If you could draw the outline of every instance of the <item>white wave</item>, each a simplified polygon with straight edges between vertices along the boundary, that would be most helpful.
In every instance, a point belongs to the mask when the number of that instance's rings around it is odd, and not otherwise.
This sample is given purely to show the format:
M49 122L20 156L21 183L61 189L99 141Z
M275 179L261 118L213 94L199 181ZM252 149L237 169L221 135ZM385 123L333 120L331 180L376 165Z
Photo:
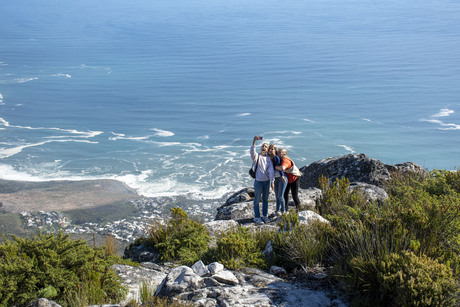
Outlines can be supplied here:
M13 78L12 83L20 83L18 84L29 82L35 80L39 79L37 78L39 77L23 77L25 78L20 78L14 79Z
M444 108L442 109L437 113L431 116L432 117L436 117L434 118L441 117L447 117L456 112L454 110L446 109L448 108Z
M314 122L314 121L307 118L302 119L307 122L315 123Z
M0 148L0 159L3 159L17 154L21 152L25 149L31 147L41 146L47 144L47 143L58 142L76 142L85 143L98 144L98 142L93 142L86 140L81 140L70 139L66 140L51 140L23 145L9 148Z
M252 114L250 113L240 113L235 116L241 117L245 116L249 116Z
M154 135L156 136L165 137L170 137L176 135L173 132L160 129L156 128L153 128L150 130L158 132Z
M2 94L0 92L0 104L3 104L3 100L4 98Z
M69 74L59 73L54 74L50 75L53 77L60 77L71 78L71 75Z
M361 119L368 122L372 122L373 121L367 118L363 118Z
M40 178L36 176L31 175L25 172L21 172L14 169L11 165L1 164L0 165L0 179L9 180L31 181L37 182L41 181L45 181L47 179Z
M109 137L109 140L120 140L118 139L125 140L133 140L137 141L148 140L148 139L153 136L149 136L135 137L127 136L124 134L112 132L111 133L115 136Z
M82 64L78 67L76 68L81 69L92 69L97 70L101 69L105 71L107 74L111 74L112 70L110 67L93 66L88 65L84 64ZM72 67L70 68L74 68L76 67Z
M290 134L299 135L303 133L299 131L298 131L273 131L275 132L270 132L267 134Z
M443 117L448 117L456 111L448 109L447 108L443 108L437 113L431 116L427 119L423 118L419 121L427 122L439 125L440 126L439 130L460 130L460 124L450 123L446 123L443 121L436 118Z
M341 147L345 149L347 151L351 153L354 153L355 152L353 148L351 146L345 145L336 145L337 147Z
M111 179L119 180L135 190L137 193L146 197L172 197L182 195L187 195L187 197L193 200L197 200L216 199L235 190L235 188L228 185L225 185L216 189L210 190L206 190L210 184L206 182L201 183L197 182L193 183L182 183L168 176L168 177L159 178L152 181L152 171L144 171L137 175L132 174L120 176L113 176ZM176 174L176 176L181 176L180 174Z
M66 129L54 127L32 127L28 126L10 125L10 123L4 119L0 117L0 125L7 127L20 129L35 130L51 130L69 133L71 134L78 135L75 137L92 138L103 133L102 131L81 131L73 129ZM61 136L56 136L56 138L60 137ZM70 136L65 136L68 137Z
M8 122L2 118L0 118L0 124L6 127L9 127L9 122Z

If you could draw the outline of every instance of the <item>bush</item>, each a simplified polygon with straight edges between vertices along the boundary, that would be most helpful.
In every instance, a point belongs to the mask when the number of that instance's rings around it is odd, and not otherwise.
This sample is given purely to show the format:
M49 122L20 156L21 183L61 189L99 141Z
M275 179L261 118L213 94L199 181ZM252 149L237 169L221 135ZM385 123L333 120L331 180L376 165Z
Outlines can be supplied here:
M451 286L459 281L460 223L460 198L456 188L460 185L460 173L434 171L426 175L418 174L392 175L393 179L384 186L389 196L388 200L381 204L365 202L359 194L350 193L348 187L349 183L346 179L336 180L331 187L328 180L323 177L320 181L324 196L318 203L318 208L332 223L333 230L329 232L331 237L329 241L328 258L334 262L336 275L346 281L350 288L358 292L365 286L367 296L375 302L382 304L413 305L416 300L422 304L451 304L454 299L452 294L458 295ZM428 279L422 274L423 270L430 272L434 289L430 291L426 288ZM397 282L397 278L392 275L396 267L407 276ZM404 291L412 291L410 295L404 296ZM434 270L438 270L439 275L434 274Z
M128 292L122 287L118 277L109 267L119 259L112 256L107 258L103 249L90 247L84 240L72 240L60 232L56 234L39 234L31 238L21 238L12 236L12 242L6 239L0 246L0 306L23 305L34 299L44 296L52 299L64 306L76 306L84 304L100 304L119 301Z
M176 207L171 209L171 216L166 225L157 223L151 227L150 231L145 243L149 244L159 250L162 261L178 261L186 265L190 265L199 260L202 255L206 253L210 239L209 232L205 226L193 220L189 219L187 214L180 208Z
M328 240L328 232L324 228L330 227L329 225L321 222L316 222L311 225L298 225L289 231L279 233L274 236L273 243L277 264L288 269L292 269L300 266L306 272L308 267L309 267L321 264L324 256L329 247Z
M455 281L452 277L452 271L444 265L424 255L419 257L412 252L405 251L400 254L393 253L386 257L381 262L374 259L365 259L361 257L355 257L350 260L350 264L352 268L351 278L355 281L355 287L363 289L359 304L363 304L363 298L367 298L369 304L378 302L382 305L395 306L451 306L455 303L453 294L457 291L457 286Z
M264 235L258 235L258 233L251 233L248 228L238 227L238 228L230 230L221 234L218 238L216 243L217 247L209 251L209 260L221 262L227 268L235 270L244 266L266 268L267 265L263 256L262 253L268 240L268 237Z

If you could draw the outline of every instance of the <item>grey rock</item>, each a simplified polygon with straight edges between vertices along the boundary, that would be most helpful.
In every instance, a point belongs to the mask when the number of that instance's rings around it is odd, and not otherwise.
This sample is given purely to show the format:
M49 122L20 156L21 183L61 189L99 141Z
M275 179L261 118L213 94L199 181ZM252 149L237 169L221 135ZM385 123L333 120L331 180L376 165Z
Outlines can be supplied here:
M191 267L194 272L201 277L208 276L210 275L210 272L207 266L205 266L203 262L200 260L193 264L192 267Z
M155 270L157 271L164 272L164 267L155 263L151 262L143 262L139 263L140 266L151 270Z
M125 249L124 254L124 258L130 259L137 262L144 262L148 261L153 262L157 261L160 255L158 251L155 248L141 244L142 245L131 245Z
M224 284L219 282L215 279L212 277L206 277L204 278L204 282L207 288L208 287L219 287L224 286Z
M112 266L112 268L122 280L122 284L128 288L128 294L126 298L120 303L125 304L131 300L139 300L140 296L140 288L143 283L147 283L151 289L155 289L163 281L167 274L162 271L152 270L147 268L141 267L134 267L126 265L117 264ZM169 269L166 267L162 269L166 271Z
M312 222L317 221L323 222L326 223L330 223L329 221L325 219L320 215L315 212L310 210L305 210L307 211L302 211L298 213L298 215L300 219L300 224L306 225L310 225Z
M211 275L217 274L218 273L223 270L225 269L224 265L223 265L218 262L214 262L210 264L209 263L208 268L209 270Z
M62 306L53 301L45 298L40 298L40 299L33 301L28 304L27 303L27 307L60 307Z
M155 295L162 297L172 297L176 295L184 292L188 292L193 291L205 287L204 279L195 273L194 273L192 269L186 266L181 266L172 269L157 289Z
M211 235L212 236L216 236L231 229L235 229L237 228L239 224L234 220L215 220L213 221L204 223L203 225L208 229Z
M384 189L373 185L360 182L354 182L350 184L349 191L353 191L357 189L361 191L364 195L367 201L370 202L374 202L383 203L388 197L388 195Z
M238 280L232 272L225 270L223 271L221 271L216 274L212 275L212 279L213 278L218 281L225 284L236 285L240 282Z
M387 169L391 172L395 172L403 174L413 173L417 173L423 175L425 175L429 173L423 168L419 165L413 162L404 162L406 163L401 163L393 165L386 165Z
M322 190L318 188L312 187L305 189L300 188L298 193L300 202L302 207L303 208L312 209L316 208L316 201L320 199L322 195ZM294 201L289 201L289 205L291 206L295 206L293 202Z
M216 220L237 220L250 219L254 217L253 201L243 202L230 204L228 205L226 204L218 208L217 211Z
M300 180L300 187L305 189L311 187L319 187L319 179L323 176L329 179L330 185L334 182L336 178L340 179L345 177L349 179L350 182L363 182L379 186L390 179L390 173L387 168L386 165L379 160L371 158L364 154L350 154L345 156L322 159L300 169L304 174Z
M274 253L272 244L271 240L269 240L266 245L264 251L262 253L267 260L269 261L273 259L274 257Z
M285 276L287 275L287 271L283 268L278 266L271 266L270 269L270 274L272 274L276 276Z
M226 204L229 205L236 203L244 202L252 200L254 197L254 189L253 187L249 187L238 191L233 194L227 199Z

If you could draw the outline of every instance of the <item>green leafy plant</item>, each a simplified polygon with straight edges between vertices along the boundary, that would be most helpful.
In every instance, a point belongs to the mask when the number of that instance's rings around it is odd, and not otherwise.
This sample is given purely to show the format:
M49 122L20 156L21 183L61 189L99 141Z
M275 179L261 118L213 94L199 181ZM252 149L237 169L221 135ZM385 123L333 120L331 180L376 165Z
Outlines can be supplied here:
M188 216L181 208L175 207L171 209L171 217L166 224L162 224L158 223L152 226L149 232L149 235L145 241L145 243L152 245L160 251L162 261L178 261L186 265L190 265L199 260L204 253L206 253L210 239L209 232L206 227L200 223L188 218Z
M266 263L262 253L267 242L268 242L269 236L263 235L258 235L257 232L252 232L247 228L239 227L223 233L219 236L216 243L216 247L209 252L211 260L220 262L230 269L238 269L244 266L266 268Z
M318 209L333 223L329 244L328 259L335 263L335 275L346 282L351 290L362 294L355 296L370 299L374 304L387 305L414 305L416 301L421 305L448 305L455 301L455 284L458 290L460 227L460 199L455 187L460 183L458 173L439 171L434 171L427 174L419 173L393 174L392 179L384 187L390 197L383 203L368 203L358 194L353 195L348 188L347 179L336 180L331 186L326 178L319 180L323 191L323 197L318 203ZM423 271L431 272L430 279L423 275ZM431 282L434 288L429 291L427 285ZM408 295L404 296L404 291L410 291ZM440 275L433 274L436 270ZM362 300L358 305L364 305Z
M392 253L380 261L375 258L371 259L365 259L361 257L355 257L350 260L350 265L352 269L350 276L354 281L356 287L361 289L360 301L362 305L367 299L367 303L375 302L379 302L383 305L410 306L452 306L455 301L454 293L458 290L456 282L452 277L452 271L444 265L424 255L420 256L415 255L414 252L404 251L400 254Z
M118 277L109 267L120 259L113 256L106 257L103 249L90 247L84 240L72 240L60 232L56 234L39 234L31 238L21 238L13 236L11 241L5 238L0 247L0 305L10 306L16 304L22 305L41 296L52 298L64 306L75 306L79 304L99 304L118 301L128 292L122 286Z

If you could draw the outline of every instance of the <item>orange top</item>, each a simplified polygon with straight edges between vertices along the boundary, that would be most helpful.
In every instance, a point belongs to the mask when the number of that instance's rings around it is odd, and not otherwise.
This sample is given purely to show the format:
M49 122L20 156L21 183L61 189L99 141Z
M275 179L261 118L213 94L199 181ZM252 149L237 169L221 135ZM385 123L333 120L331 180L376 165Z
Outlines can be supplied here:
M295 164L289 158L285 157L284 157L281 165L285 167L285 171L286 170L292 167ZM290 173L286 173L288 179L288 183L291 183L295 181L298 177L293 175Z

